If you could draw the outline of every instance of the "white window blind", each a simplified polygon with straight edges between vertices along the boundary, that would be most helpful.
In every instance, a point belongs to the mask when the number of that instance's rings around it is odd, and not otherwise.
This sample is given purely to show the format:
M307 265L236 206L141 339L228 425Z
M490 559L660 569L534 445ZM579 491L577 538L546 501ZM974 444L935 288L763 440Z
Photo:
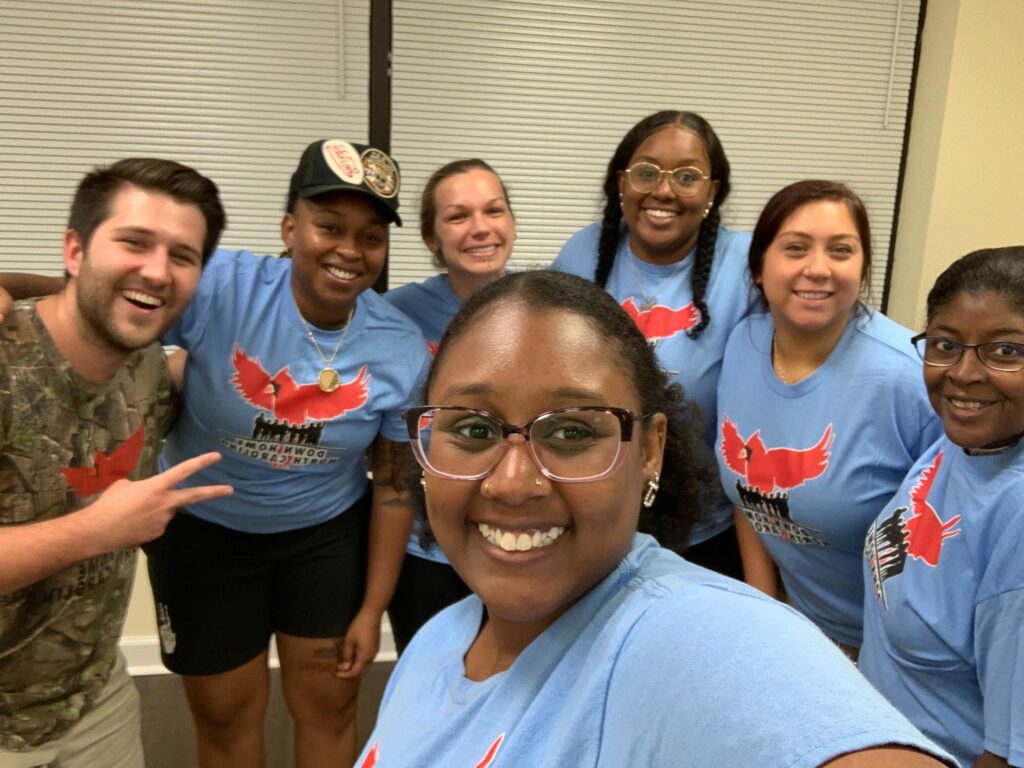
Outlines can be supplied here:
M717 130L732 165L733 192L723 214L726 225L749 230L769 196L788 183L805 178L826 178L848 183L863 197L871 216L875 256L872 292L875 302L881 298L897 188L920 7L918 0L793 0L789 2L662 0L640 3L595 0L394 1L393 152L404 170L403 217L411 224L392 238L390 281L393 286L433 274L428 255L416 232L416 199L428 175L441 164L457 158L479 156L494 165L509 186L519 228L513 266L549 264L570 234L600 216L600 188L605 167L622 135L639 119L662 108L701 112Z
M75 183L92 166L131 156L159 156L190 164L219 183L230 222L222 243L271 254L281 250L279 227L289 178L307 142L334 136L365 143L368 132L369 0L216 0L172 3L149 0L34 1L0 0L0 269L61 273L60 244Z

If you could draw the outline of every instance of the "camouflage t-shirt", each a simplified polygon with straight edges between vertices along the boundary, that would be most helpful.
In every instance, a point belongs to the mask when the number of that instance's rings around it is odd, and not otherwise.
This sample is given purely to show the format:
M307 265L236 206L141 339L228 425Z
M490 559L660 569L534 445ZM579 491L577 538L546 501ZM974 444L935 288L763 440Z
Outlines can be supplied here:
M80 378L61 355L37 315L34 302L19 302L0 328L0 525L17 525L49 520L81 509L119 478L140 479L153 475L158 446L173 416L173 389L159 344L134 352L111 380L97 384ZM105 684L113 665L133 583L137 551L132 548L89 559L13 593L0 595L0 749L18 750L40 745L66 733L89 708Z

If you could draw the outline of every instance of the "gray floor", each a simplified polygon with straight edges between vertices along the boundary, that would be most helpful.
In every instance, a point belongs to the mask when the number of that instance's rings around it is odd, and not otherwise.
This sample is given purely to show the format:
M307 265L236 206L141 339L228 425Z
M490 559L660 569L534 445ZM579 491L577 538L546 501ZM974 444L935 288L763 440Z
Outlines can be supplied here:
M142 728L147 768L196 768L195 737L192 723L180 678L170 674L134 678L142 700ZM271 697L266 726L266 751L268 768L294 768L291 753L292 729L282 696L279 671L273 669ZM375 662L364 678L360 693L358 721L360 746L371 733L378 703L394 663Z

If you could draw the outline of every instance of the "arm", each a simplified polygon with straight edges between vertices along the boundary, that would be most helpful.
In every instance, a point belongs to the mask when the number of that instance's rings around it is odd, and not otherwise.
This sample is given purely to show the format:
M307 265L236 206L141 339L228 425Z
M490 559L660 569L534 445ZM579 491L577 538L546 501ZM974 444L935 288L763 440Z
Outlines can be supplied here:
M746 583L776 599L781 597L776 565L756 532L741 510L735 508L734 513L736 532Z
M183 392L184 374L187 358L187 351L183 349L179 349L167 357L168 368L175 390L179 393Z
M14 301L27 298L52 295L61 291L65 283L64 278L23 273L0 273L0 322L10 310Z
M1011 768L1006 758L995 755L989 752L985 752L973 763L973 768Z
M178 490L175 486L199 470L219 460L220 454L208 453L176 465L162 473L141 481L118 480L92 503L76 512L48 521L0 527L0 595L11 593L91 557L149 541L161 535L177 507L227 495L233 491L230 486L202 486Z
M912 748L892 746L867 749L844 755L823 764L822 768L877 768L881 766L888 768L940 768L944 763Z
M348 628L341 651L337 673L341 678L355 678L362 674L376 655L379 645L380 621L394 591L405 555L406 545L412 529L413 509L407 493L401 490L399 479L409 449L406 443L396 443L379 436L373 445L373 493L370 523L367 583L363 604Z

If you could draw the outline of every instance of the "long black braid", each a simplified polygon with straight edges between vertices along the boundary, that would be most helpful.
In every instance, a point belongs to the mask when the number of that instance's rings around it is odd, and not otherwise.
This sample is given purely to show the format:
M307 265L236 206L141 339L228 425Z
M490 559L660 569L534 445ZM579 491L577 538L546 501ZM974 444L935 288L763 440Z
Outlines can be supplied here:
M731 191L729 162L718 138L710 124L697 113L667 110L652 114L639 122L624 136L608 164L603 186L605 202L598 244L598 255L594 278L596 284L604 288L610 275L621 238L628 235L622 219L618 180L619 173L625 170L637 148L651 135L665 126L673 124L696 135L703 141L709 157L712 178L720 183L709 216L700 224L694 264L691 274L691 287L694 304L700 312L701 320L686 333L695 340L710 323L710 314L704 298L712 266L720 219L720 208Z

